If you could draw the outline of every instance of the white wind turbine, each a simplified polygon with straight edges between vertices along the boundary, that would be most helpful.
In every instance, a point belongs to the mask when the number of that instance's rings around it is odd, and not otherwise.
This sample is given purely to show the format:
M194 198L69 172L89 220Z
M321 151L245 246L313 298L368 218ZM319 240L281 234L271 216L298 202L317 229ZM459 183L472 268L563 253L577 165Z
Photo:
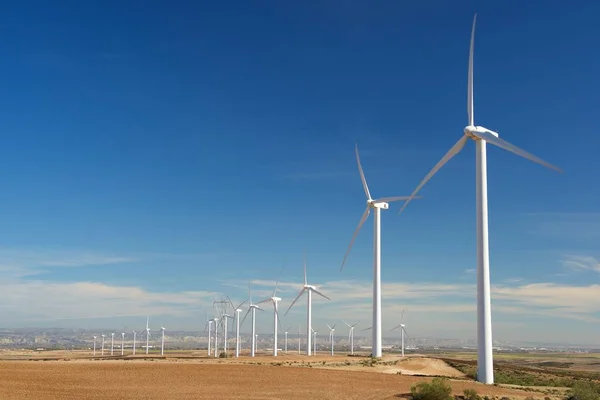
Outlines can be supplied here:
M96 353L96 342L97 336L93 336L93 354L95 357Z
M102 334L101 337L102 335L102 341L101 352L102 357L104 354L105 339L106 335Z
M251 357L255 357L257 337L256 330L256 310L265 311L257 305L252 302L250 284L248 290L249 294L249 308L242 321L242 325L249 313L253 314L252 315L252 319L251 336L252 336L251 343Z
M137 334L135 330L132 330L133 336L133 349L132 354L135 355L136 353L136 334Z
M121 335L122 336L121 349L121 354L123 357L124 353L124 342L125 334L123 331Z
M235 313L236 329L236 344L235 357L239 357L240 347L240 315L243 310L241 309L242 305L246 303L246 299L236 307L233 306L233 303L231 303Z
M467 110L468 114L468 126L464 127L463 135L458 141L431 170L412 193L411 200L419 191L441 167L460 152L470 138L476 142L476 210L477 242L477 277L478 365L477 380L487 384L494 384L493 367L491 305L489 266L488 213L487 190L487 166L486 143L489 143L520 156L554 170L562 172L559 168L499 138L498 133L481 126L476 126L474 120L473 93L473 57L476 16L475 14L472 27L469 57L468 76ZM403 205L400 212L409 204L410 200Z
M380 212L389 208L389 202L408 200L410 196L390 197L386 197L378 199L372 199L362 167L359 156L358 147L355 146L356 157L360 176L365 194L367 198L367 204L365 210L353 235L343 260L340 271L342 270L355 240L360 230L370 214L372 208L374 211L374 240L373 244L374 258L373 273L374 271L373 284L373 319L372 346L372 357L382 357L382 327L381 304L381 216Z
M331 356L335 355L334 354L334 345L335 335L334 337L335 328L336 324L335 324L332 326L331 326L327 324L327 326L329 329L330 330L329 337L331 348Z
M288 333L291 328L292 327L290 327L286 329L284 333L285 340L284 345L284 350L287 355L288 351Z
M304 263L304 283L302 289L294 300L290 305L284 315L285 316L300 297L302 296L304 292L307 292L307 355L310 356L311 354L311 349L312 325L312 292L313 292L328 300L332 300L331 299L316 289L316 287L307 283L306 258L305 256Z
M111 356L113 355L114 345L114 335L116 334L112 333L111 334L111 353L110 351Z
M227 343L228 319L233 319L234 317L227 314L224 314L223 316L224 328L224 352L226 356L227 354Z
M273 352L273 356L277 356L277 352L278 342L277 340L278 336L278 325L280 325L280 321L278 313L278 303L282 299L276 296L276 292L278 287L278 283L277 281L275 288L271 297L261 301L257 304L272 302L274 310L274 329Z
M165 329L167 329L163 326L160 327L162 328L160 328L162 332L161 341L161 356L165 355L164 354L164 350L165 334Z
M150 333L149 322L149 317L147 317L146 332L146 349L145 353L147 356L149 349L149 337Z
M214 326L215 324L214 341L214 357L218 357L218 329L219 319L218 317L214 317L213 320Z
M208 355L210 358L211 354L211 328L214 321L213 319L208 319L207 316L206 311L205 313L206 323L204 331L205 330L206 331L208 327L208 342L207 346L208 350Z
M346 321L342 321L348 326L349 330L349 334L348 339L350 343L351 355L354 355L354 330L356 326L360 322L358 322L353 325L348 324Z
M405 354L404 353L405 348L404 344L405 334L406 333L405 328L406 325L402 323L403 318L405 309L404 311L403 309L402 314L400 321L400 324L392 329L392 331L396 330L397 328L401 328L401 355L403 358Z
M312 329L313 339L313 356L316 356L317 354L317 343L316 345L317 337L317 331L311 328Z

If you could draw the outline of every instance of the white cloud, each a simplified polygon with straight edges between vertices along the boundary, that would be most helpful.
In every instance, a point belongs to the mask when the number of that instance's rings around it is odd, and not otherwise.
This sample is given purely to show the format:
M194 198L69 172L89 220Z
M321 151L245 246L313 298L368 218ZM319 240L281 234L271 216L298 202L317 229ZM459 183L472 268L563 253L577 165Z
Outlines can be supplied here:
M591 271L600 272L600 261L593 257L589 256L567 255L562 261L563 266L572 270L579 271Z

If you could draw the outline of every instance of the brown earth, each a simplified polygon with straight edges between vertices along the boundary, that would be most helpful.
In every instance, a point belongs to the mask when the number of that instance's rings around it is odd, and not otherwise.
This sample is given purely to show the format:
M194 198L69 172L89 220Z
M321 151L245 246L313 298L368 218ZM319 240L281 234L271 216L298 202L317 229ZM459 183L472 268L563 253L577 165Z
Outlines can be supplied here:
M409 394L411 385L432 379L385 373L372 373L374 368L364 367L360 370L347 370L343 367L332 369L296 366L257 365L257 363L269 364L275 360L270 357L258 357L254 359L244 358L223 360L205 359L185 360L181 359L133 360L96 360L74 359L70 361L0 361L0 398L4 400L91 399L161 399L285 399L398 399L398 395ZM451 384L455 394L461 394L465 388L474 388L482 395L517 398L531 396L530 392L493 386L485 386L468 380L451 380ZM350 358L344 357L310 357L311 362L328 363L334 360L338 363ZM277 362L308 361L308 357L278 357Z

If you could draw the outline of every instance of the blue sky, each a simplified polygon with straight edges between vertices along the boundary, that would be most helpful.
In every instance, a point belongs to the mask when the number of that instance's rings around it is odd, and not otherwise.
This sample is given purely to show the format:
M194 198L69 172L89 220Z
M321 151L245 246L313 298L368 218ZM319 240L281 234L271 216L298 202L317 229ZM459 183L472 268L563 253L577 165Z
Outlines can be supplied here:
M475 120L515 144L565 169L563 176L493 147L488 150L490 236L495 340L562 340L567 331L571 342L598 344L600 253L600 191L593 179L600 173L595 118L600 82L596 77L600 61L594 51L600 37L595 18L600 8L595 2L509 1L499 3L310 1L296 4L285 2L115 2L23 2L2 5L0 130L5 133L1 152L0 243L1 319L6 326L73 326L99 328L143 325L146 313L176 328L203 329L204 311L222 295L244 300L248 282L254 280L256 295L266 295L277 277L281 277L285 309L300 288L303 251L307 251L309 279L334 299L314 313L317 326L341 318L357 318L369 325L372 260L372 220L364 226L342 274L338 269L365 202L353 153L356 142L373 196L407 195L459 137L466 123L466 85L469 36L473 13L478 13L475 53ZM402 308L413 335L475 338L475 235L474 146L470 144L435 177L400 217L397 204L383 214L384 326L395 326ZM289 312L284 324L303 322L303 308ZM263 317L258 328L269 332L271 319Z

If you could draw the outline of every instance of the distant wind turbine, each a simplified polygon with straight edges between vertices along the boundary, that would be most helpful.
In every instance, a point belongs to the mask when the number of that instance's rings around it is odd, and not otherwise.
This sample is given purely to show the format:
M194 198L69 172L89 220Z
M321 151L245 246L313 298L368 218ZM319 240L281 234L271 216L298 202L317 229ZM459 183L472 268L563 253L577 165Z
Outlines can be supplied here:
M342 321L348 326L349 330L349 334L348 339L350 343L351 355L354 355L354 330L356 326L360 322L358 322L353 325L348 324L346 321Z
M329 336L331 348L331 356L335 355L334 354L334 345L335 335L334 337L335 328L336 324L335 324L332 326L331 326L327 324L328 329L329 327L330 332Z
M273 293L271 297L261 301L256 304L260 304L270 302L272 303L274 311L274 329L273 352L273 356L277 356L278 342L278 325L281 325L278 313L278 304L281 300L281 298L275 296L278 288L278 282L277 282L274 289Z
M162 328L160 328L162 332L161 341L161 356L165 355L164 354L164 350L165 334L165 329L167 329L163 326L160 327Z
M288 351L288 333L291 328L292 327L290 327L286 329L284 333L285 337L284 350L287 355Z
M96 342L97 336L93 336L93 354L95 357L96 353Z
M317 354L317 331L311 328L312 330L314 340L313 341L313 348L314 346L313 352L313 356L316 356Z
M132 330L133 336L133 349L132 354L135 355L136 353L136 334L137 334L135 330Z
M242 321L242 325L249 313L253 314L252 315L251 337L252 337L251 344L251 357L254 357L256 352L256 344L257 340L256 329L256 310L265 311L257 305L252 302L251 290L249 285L248 289L249 297L249 307Z
M402 323L403 318L404 314L404 309L400 320L400 324L392 329L392 331L396 330L397 328L401 328L401 355L403 358L405 354L404 353L405 348L404 343L405 328L405 324Z
M148 354L149 348L149 337L150 333L149 322L149 317L147 317L146 332L146 355Z
M206 321L205 330L204 328L205 332L208 328L208 346L207 344L208 351L208 355L210 358L211 354L211 328L214 321L212 320L214 319L208 319L207 316L206 311L205 314Z
M235 313L236 329L236 344L235 357L239 357L240 347L240 315L242 311L243 311L241 307L246 303L246 299L236 307L231 303Z
M365 210L353 235L343 260L340 271L343 269L346 260L357 236L360 230L370 214L372 208L374 211L374 241L373 248L374 252L373 281L373 312L372 353L373 357L382 357L382 334L381 297L381 243L380 210L385 210L389 208L389 202L407 200L411 197L406 196L396 197L388 197L377 199L372 199L361 164L357 144L355 147L356 158L360 176L365 194L367 198L367 204Z
M304 283L302 289L294 300L290 305L284 315L285 316L293 306L300 297L307 291L307 355L310 356L311 354L312 320L312 292L313 292L326 299L331 301L331 299L316 289L316 287L307 283L307 278L306 255L304 258Z
M474 42L476 19L476 14L473 20L469 55L467 103L468 124L463 131L463 135L435 166L431 170L419 184L413 192L410 199L406 202L400 210L401 213L410 201L438 170L461 151L469 139L475 140L476 147L476 216L477 238L477 325L478 361L477 380L486 384L494 384L491 309L489 258L487 179L487 163L486 142L496 146L551 169L562 173L561 169L507 142L499 137L498 133L481 126L476 126L474 120L473 71L473 64Z
M126 333L122 332L122 336L121 349L121 356L125 355L124 354L124 342L125 334Z
M114 335L116 334L112 333L111 334L111 356L113 355L114 345Z
M101 353L102 357L104 354L105 340L105 336L104 334L100 335L102 336L102 340Z

